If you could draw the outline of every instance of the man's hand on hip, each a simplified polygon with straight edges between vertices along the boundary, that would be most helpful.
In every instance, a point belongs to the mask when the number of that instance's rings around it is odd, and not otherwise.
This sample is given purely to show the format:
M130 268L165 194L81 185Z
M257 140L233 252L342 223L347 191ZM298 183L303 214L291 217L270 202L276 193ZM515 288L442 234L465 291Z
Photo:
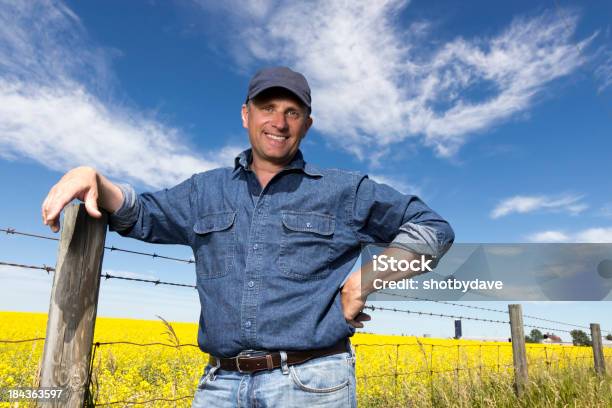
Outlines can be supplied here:
M364 328L363 322L371 320L370 315L362 312L365 305L365 296L362 296L361 285L361 271L357 271L350 276L341 290L341 299L344 316L348 323L357 328Z

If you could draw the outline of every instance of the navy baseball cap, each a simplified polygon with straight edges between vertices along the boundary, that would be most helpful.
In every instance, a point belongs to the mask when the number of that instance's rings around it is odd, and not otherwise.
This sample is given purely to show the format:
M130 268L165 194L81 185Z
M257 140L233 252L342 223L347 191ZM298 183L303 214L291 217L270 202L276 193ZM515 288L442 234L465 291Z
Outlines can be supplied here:
M270 88L277 87L285 88L297 96L298 99L304 103L309 109L311 106L311 101L310 88L306 79L302 74L294 71L286 67L279 66L277 67L271 67L262 69L255 74L250 81L248 89L247 102L255 97L263 91Z

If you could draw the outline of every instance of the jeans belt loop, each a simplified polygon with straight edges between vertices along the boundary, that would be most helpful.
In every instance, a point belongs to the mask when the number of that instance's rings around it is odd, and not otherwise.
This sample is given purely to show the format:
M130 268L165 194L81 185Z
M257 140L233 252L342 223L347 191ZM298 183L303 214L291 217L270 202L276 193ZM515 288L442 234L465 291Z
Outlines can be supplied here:
M287 375L289 374L289 370L287 362L287 355L285 351L280 351L281 361L281 367L283 375Z
M349 347L349 349L350 357L352 361L352 363L355 363L356 361L357 355L356 357L356 352L355 348L352 343L348 338L347 340Z
M216 377L215 376L216 371L220 368L220 361L219 359L215 359L216 361L216 363L214 367L212 367L208 374L210 381L214 381Z

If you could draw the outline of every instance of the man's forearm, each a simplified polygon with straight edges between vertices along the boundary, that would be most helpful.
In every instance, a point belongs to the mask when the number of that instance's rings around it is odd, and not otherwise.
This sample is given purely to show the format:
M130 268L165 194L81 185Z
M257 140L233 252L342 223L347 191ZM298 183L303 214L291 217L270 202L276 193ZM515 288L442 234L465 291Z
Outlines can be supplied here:
M97 176L99 195L98 203L100 207L106 210L111 214L116 212L122 205L124 201L124 196L122 190L116 185L102 175L98 173Z

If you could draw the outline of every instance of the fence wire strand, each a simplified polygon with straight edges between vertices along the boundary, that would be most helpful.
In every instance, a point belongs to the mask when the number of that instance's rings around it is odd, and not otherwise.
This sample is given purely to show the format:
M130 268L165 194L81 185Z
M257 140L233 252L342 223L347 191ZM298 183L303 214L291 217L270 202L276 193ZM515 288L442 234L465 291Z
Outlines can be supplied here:
M356 353L362 347L382 347L391 346L395 347L395 356L394 369L389 372L374 374L356 375L357 380L366 382L373 379L394 378L394 386L396 390L399 385L399 378L423 374L428 374L430 386L433 386L433 379L435 375L441 375L455 373L457 382L459 382L459 372L478 372L482 374L482 369L489 369L488 373L499 373L501 369L511 369L515 364L500 364L499 357L499 347L511 347L511 345L492 344L491 346L498 348L498 359L497 364L484 364L461 366L461 348L488 346L484 344L464 344L446 345L432 344L419 341L415 343L354 343ZM93 385L92 378L97 377L93 375L97 351L101 346L116 345L132 345L146 347L161 346L174 348L183 347L199 347L195 344L185 344L177 345L162 343L139 343L127 341L92 342L92 354L90 364L90 370L86 387L89 400L93 400L94 406L110 406L122 404L122 406L141 405L156 402L175 402L194 397L194 393L176 398L153 398L145 400L119 400L107 402L97 402L99 394L96 389L92 389ZM403 346L430 346L431 360L426 362L428 368L419 370L403 371L398 369L399 359L399 349ZM564 361L569 364L592 359L593 355L566 356L564 345L546 345L542 348L545 354L545 358L528 358L529 365L546 364L547 369L555 362ZM456 367L447 369L434 369L433 351L434 347L457 347ZM30 338L32 339L8 340L0 340L0 343L21 343L45 340L45 338ZM564 355L555 357L553 353L549 354L548 350L557 351L562 350ZM604 354L604 358L611 358L612 356Z
M509 324L509 321L474 317L470 316L457 315L409 310L404 309L390 308L380 306L366 305L363 309L368 309L373 311L378 310L429 316L456 319L477 321L500 324ZM123 277L104 273L99 276L108 279L115 279L148 283L152 283L155 285L164 285L190 288L197 289L196 285L164 281L159 279L155 280L149 279ZM0 265L18 267L22 268L43 270L47 272L54 272L56 269L45 265L41 266L11 263L0 261ZM560 332L571 333L571 331L566 329L545 327L536 325L526 324L522 326L531 328L555 332Z
M143 252L124 249L113 246L104 246L105 249L112 252L114 251L121 252L138 255L175 261L184 263L193 264L196 262L192 259L186 259L167 256L154 253ZM18 231L13 228L0 228L0 232L4 232L8 235L18 235L30 237L55 241L59 241L59 238L46 236L35 234Z
M459 307L505 314L509 314L508 310L504 310L485 307L472 305L463 304L446 301L430 299L387 292L385 291L378 292L379 293L392 296L414 300L431 302L448 305ZM584 329L591 329L587 326L585 326L548 319L535 316L527 314L523 314L523 318L526 318L564 325L571 326Z
M196 289L198 288L194 285L172 282L163 281L159 279L155 280L150 279L136 278L123 277L114 275L107 273L103 273L99 275L107 280L110 279L116 279L121 280L141 282L148 283L152 283L156 285L164 285L182 287L186 287ZM0 261L0 266L10 266L22 268L27 269L32 269L43 270L48 273L55 272L55 268L44 265L43 266L27 265L23 264L11 263Z
M368 309L373 311L377 310L388 311L399 313L404 313L437 317L456 319L467 320L479 321L491 323L504 324L510 324L510 322L506 321L491 319L480 318L468 316L456 315L452 315L440 313L417 311L404 309L390 308L379 306L366 305L363 309ZM565 332L570 333L570 331L562 329L558 329L533 325L523 324L523 326L527 327L540 329L544 330L553 331Z

